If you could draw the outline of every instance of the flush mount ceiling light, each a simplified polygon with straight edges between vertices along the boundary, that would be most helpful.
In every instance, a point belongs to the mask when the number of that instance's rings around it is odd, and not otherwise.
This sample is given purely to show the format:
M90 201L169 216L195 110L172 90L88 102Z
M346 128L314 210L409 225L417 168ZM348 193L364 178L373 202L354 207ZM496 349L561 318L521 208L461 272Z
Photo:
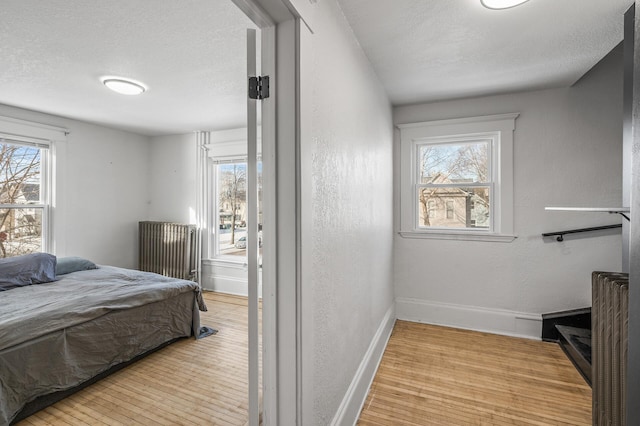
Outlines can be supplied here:
M107 87L112 90L118 93L126 95L138 95L146 91L146 87L142 83L127 79L116 77L106 77L102 79L102 83Z
M505 9L514 7L524 3L529 0L481 0L482 5L490 9Z

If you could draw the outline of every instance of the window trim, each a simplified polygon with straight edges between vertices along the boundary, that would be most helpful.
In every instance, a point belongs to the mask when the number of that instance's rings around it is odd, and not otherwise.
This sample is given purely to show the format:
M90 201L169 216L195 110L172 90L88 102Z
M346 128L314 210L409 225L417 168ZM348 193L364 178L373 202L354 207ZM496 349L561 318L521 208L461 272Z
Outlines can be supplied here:
M519 113L503 114L402 124L396 125L400 132L400 225L399 234L406 238L417 238L501 242L512 242L515 238L513 227L513 133L515 129L515 121ZM494 138L492 149L492 175L494 196L493 209L491 216L492 226L491 230L484 230L427 229L419 227L416 206L417 202L416 193L418 179L417 160L417 146L429 140L446 141L487 138L487 136Z
M41 209L42 213L41 224L41 248L40 252L47 253L55 253L55 246L54 233L52 224L53 208L54 180L53 169L54 147L53 141L38 137L34 137L16 134L11 133L16 130L34 134L41 136L42 129L46 129L45 134L52 127L35 123L23 122L20 120L4 117L0 117L0 140L5 140L5 143L22 146L37 148L41 150L40 170L41 180L40 188L41 194L41 198L39 203L29 204L0 204L0 208L15 209ZM24 126L31 127L24 130ZM7 126L7 122L12 124Z
M38 203L21 205L17 204L0 204L0 208L19 209L25 209L30 208L37 209L41 209L41 252L47 253L51 253L53 248L53 235L51 223L52 202L52 184L51 164L52 158L52 144L48 141L40 141L31 138L21 137L6 138L0 136L0 139L6 139L6 143L40 149L40 199Z
M239 128L223 131L210 133L210 138L204 145L206 153L206 173L207 185L210 192L207 196L209 201L209 207L206 215L207 227L210 231L205 242L207 249L205 258L218 264L239 265L247 264L246 256L241 257L232 255L221 254L219 250L219 218L218 169L219 165L247 162L247 149L246 128ZM262 161L261 142L261 126L258 126L258 162Z

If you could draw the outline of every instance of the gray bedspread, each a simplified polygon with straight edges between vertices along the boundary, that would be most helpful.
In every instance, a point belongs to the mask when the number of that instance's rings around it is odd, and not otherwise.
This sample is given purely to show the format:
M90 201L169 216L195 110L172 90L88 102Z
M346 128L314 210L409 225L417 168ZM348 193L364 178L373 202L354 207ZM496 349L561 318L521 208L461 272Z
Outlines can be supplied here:
M0 425L7 425L22 406L37 396L75 386L118 363L123 362L176 337L189 336L197 319L197 309L206 310L197 283L165 277L160 275L106 266L102 266L98 269L71 273L54 282L17 288L0 293Z
M155 302L175 296L180 293L200 291L197 283L149 273L107 266L102 266L98 269L78 272L65 275L59 280L52 283L33 285L0 293L0 350L10 347L41 336L50 332L85 322L101 316L111 311L127 309ZM207 310L199 299L200 310Z

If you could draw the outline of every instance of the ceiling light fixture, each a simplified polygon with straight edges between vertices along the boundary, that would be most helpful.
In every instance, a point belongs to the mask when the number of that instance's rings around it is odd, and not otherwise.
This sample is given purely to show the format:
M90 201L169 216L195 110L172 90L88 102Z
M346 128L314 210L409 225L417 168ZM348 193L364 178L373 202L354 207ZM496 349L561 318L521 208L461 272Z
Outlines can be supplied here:
M481 0L482 5L490 9L505 9L514 7L524 3L529 0Z
M126 95L138 95L146 91L147 88L142 83L127 79L116 77L106 77L102 79L102 83L107 87L112 90L118 93Z

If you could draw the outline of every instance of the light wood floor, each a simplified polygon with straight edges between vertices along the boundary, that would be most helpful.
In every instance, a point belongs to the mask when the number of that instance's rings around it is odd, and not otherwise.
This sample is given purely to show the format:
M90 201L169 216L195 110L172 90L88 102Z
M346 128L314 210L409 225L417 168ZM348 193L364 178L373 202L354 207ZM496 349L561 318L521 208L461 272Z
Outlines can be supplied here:
M591 425L591 390L561 350L556 344L401 321L397 322L358 422L360 426L409 425Z
M211 293L204 293L209 312L201 312L201 323L219 330L218 334L198 340L184 339L158 351L124 369L49 407L20 422L20 426L39 425L244 425L247 421L248 392L247 375L247 298Z
M441 327L398 321L392 335L358 423L363 426L406 425L591 425L591 391L557 345L553 344ZM192 339L179 341L20 422L20 426L49 425L245 425L247 420L247 317L246 298L205 293L209 311L202 313L202 324L219 329L219 334L196 341Z

